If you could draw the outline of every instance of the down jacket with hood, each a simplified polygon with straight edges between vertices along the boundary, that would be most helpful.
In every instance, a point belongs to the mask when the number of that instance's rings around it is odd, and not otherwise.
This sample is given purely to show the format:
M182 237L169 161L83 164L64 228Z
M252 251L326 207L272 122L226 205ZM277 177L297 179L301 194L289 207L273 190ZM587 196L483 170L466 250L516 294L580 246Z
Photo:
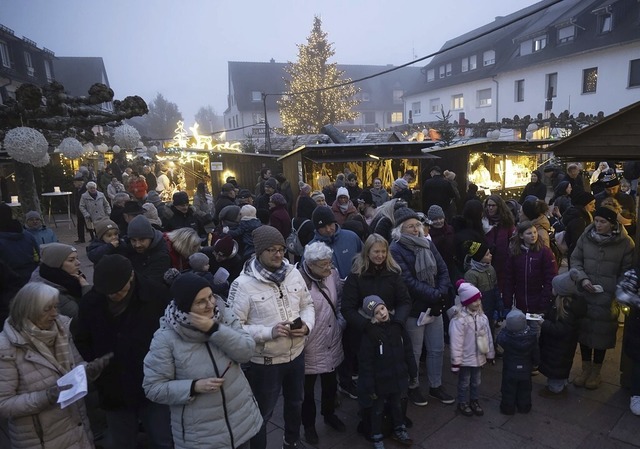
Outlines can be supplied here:
M549 248L544 246L538 251L524 250L518 255L510 255L508 260L503 298L505 308L510 309L514 301L517 308L526 313L545 313L551 304L552 300L552 280L558 271L555 259Z
M303 352L305 337L279 337L274 339L272 335L272 328L278 323L285 321L292 321L300 317L311 333L314 329L315 313L312 300L302 275L285 258L286 275L282 283L278 284L263 277L253 263L257 259L253 257L245 263L242 274L231 284L228 301L243 327L253 338L256 342L256 347L251 361L258 364L280 364L292 361Z
M315 323L314 328L307 339L305 345L305 374L321 374L335 371L344 358L342 343L342 335L347 323L340 312L342 283L336 270L332 269L330 274L327 278L320 280L313 279L300 263L297 269L302 275L312 298L315 312ZM327 298L332 301L333 308L327 303ZM320 291L321 287L326 297Z
M595 226L592 224L587 227L577 243L571 258L571 267L577 269L579 274L576 283L579 293L583 294L587 303L587 315L581 320L580 327L579 342L595 349L609 349L615 347L617 330L617 320L620 310L618 304L614 301L616 286L623 274L633 266L633 258L634 244L623 226L618 226L620 232L607 239L600 241L595 237ZM600 293L589 293L581 289L581 285L584 279L589 279L593 285L601 285L604 291Z
M494 345L488 318L484 313L470 312L466 307L456 306L453 309L449 326L450 347L451 355L451 365L461 367L480 367L486 364L487 359L495 359L495 353ZM489 352L485 355L478 350L476 340L476 334L481 334L487 336L487 340L489 344Z
M257 433L262 424L261 413L240 364L248 362L253 354L255 346L253 338L243 330L237 318L219 299L220 314L217 318L219 325L218 330L210 335L183 326L177 330L167 322L166 314L160 321L160 327L155 333L148 353L144 360L144 375L143 388L150 401L170 405L173 438L175 449L221 448L235 448L244 443ZM225 381L220 390L214 393L191 395L191 387L194 380L212 377L220 377L229 365L228 371L224 376Z
M0 416L9 419L9 433L13 448L20 449L62 448L69 449L82 449L93 448L93 438L83 399L79 400L63 409L58 404L50 405L46 393L47 389L55 385L58 379L64 374L57 369L38 352L37 353L7 319L0 337ZM71 370L84 361L71 341L69 347L72 363ZM70 318L60 315L57 319L60 326L68 336Z

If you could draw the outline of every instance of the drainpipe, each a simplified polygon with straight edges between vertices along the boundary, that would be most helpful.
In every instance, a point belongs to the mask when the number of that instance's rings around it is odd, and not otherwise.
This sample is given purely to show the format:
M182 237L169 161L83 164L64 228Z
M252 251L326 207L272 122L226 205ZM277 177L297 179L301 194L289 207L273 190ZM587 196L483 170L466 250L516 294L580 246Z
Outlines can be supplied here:
M496 76L492 76L492 80L496 85L496 109L495 107L496 113L495 111L496 117L496 123L499 123L499 83L496 79Z

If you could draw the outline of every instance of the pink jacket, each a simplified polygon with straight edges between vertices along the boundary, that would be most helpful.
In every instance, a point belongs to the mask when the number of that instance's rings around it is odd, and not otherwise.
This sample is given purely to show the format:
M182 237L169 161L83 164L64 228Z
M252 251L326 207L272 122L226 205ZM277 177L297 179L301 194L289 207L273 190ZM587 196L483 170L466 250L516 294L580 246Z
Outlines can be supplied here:
M459 366L470 367L479 367L484 365L488 359L495 359L495 351L488 319L484 313L470 313L466 307L456 306L454 309L449 326L451 360L452 370ZM487 336L489 347L489 353L483 354L478 350L476 340L476 333Z

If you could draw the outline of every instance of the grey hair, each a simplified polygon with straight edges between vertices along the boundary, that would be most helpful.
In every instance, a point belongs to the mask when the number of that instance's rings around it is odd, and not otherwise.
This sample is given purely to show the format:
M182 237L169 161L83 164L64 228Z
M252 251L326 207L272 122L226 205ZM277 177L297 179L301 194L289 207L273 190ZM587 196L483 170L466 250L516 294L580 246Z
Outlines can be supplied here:
M55 301L59 299L59 292L56 288L40 282L30 282L21 288L12 301L10 307L9 319L12 326L18 331L22 331L25 327L26 321L36 322L41 318L45 307Z
M393 228L391 232L391 236L393 241L399 241L402 235L402 226L404 222L399 225ZM423 226L420 226L419 231L419 237L423 237L424 239L424 230Z
M304 252L304 260L308 262L315 262L323 260L331 260L333 255L333 250L327 245L323 242L314 242L306 245Z
M91 181L86 184L87 189L92 188L97 188L97 184L95 182Z
M119 192L114 196L113 201L115 203L119 204L123 204L130 199L130 195L128 193L124 192Z
M198 252L201 245L201 239L193 228L187 227L177 229L168 233L167 236L171 242L174 248L182 257L187 258L196 252Z
M376 208L375 211L374 218L380 215L389 218L394 225L395 223L394 214L395 210L395 206L399 198L395 198L386 202L382 205Z

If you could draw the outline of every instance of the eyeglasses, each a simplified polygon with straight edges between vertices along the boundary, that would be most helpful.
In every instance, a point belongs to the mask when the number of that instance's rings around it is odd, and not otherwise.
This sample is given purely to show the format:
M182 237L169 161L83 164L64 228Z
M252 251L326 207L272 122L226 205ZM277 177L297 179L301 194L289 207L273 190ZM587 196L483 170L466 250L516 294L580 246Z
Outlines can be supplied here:
M329 270L334 268L334 264L332 262L324 263L321 264L316 262L312 264L323 270Z
M277 253L284 255L284 254L286 250L283 246L282 248L267 248L265 251L269 253L270 255L274 255Z

